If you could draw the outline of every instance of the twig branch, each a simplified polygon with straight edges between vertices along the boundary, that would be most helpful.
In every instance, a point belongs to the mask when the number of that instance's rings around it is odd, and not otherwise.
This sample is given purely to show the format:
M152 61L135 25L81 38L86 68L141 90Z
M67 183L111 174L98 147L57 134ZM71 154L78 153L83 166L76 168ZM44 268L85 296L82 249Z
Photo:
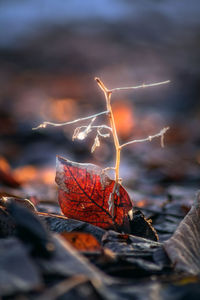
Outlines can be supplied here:
M75 128L72 138L73 142L75 139L84 140L93 129L96 129L97 133L97 135L101 136L101 137L105 138L110 136L110 133L102 133L101 131L102 129L106 129L112 132L112 128L106 125L90 125L94 122L95 118L93 118L90 124L86 126L82 126ZM84 129L83 131L81 130Z
M111 213L113 221L113 224L115 224L114 218L115 212L115 195L118 195L119 185L121 183L121 179L119 177L119 169L120 163L121 149L126 146L137 142L141 142L150 141L154 138L159 137L161 137L161 145L163 148L164 144L164 135L169 128L169 127L162 129L159 133L149 137L145 139L138 140L134 140L121 145L120 145L117 133L116 128L115 122L112 110L111 101L111 96L113 92L123 90L136 89L156 86L169 83L170 82L169 80L161 82L153 83L149 84L145 84L138 86L127 87L108 89L100 79L96 77L95 79L105 96L106 103L110 125L112 129L112 133L114 141L115 149L116 153L115 168L111 168L115 170L115 185L114 183L113 189L109 196L108 204L109 206L109 210Z
M134 143L138 143L148 141L152 141L154 138L161 137L161 147L164 147L164 136L167 131L168 129L169 131L169 127L164 127L166 128L163 128L160 132L156 134L151 136L151 135L146 138L142 139L133 140L128 142L121 145L120 147L122 150L122 148Z
M104 111L87 117L82 118L67 122L61 123L55 123L46 121L44 122L38 126L34 128L32 128L32 130L36 130L40 128L46 128L47 125L50 125L56 127L62 126L69 125L82 121L91 119L99 116L104 114L108 114L108 111Z
M91 120L87 126L81 126L76 128L73 135L72 140L77 139L84 140L91 131L95 128L97 133L92 147L91 152L95 151L96 148L100 146L100 141L99 137L103 137L105 138L109 136L109 133L104 133L101 131L106 129L112 132L114 142L115 150L115 168L107 168L102 171L102 175L107 171L111 169L115 171L115 182L112 191L109 196L108 204L109 208L112 218L114 227L116 227L115 218L115 197L119 196L119 190L121 182L121 178L119 178L119 171L121 151L124 147L129 145L135 143L150 141L155 138L161 137L161 146L164 147L164 135L169 128L169 127L164 128L157 134L148 137L143 139L135 140L130 141L121 145L120 145L117 133L114 117L111 104L111 97L113 92L124 90L136 89L143 88L152 87L169 83L169 80L155 83L147 84L143 84L138 86L124 87L118 88L108 89L100 79L96 77L95 79L97 83L103 92L105 96L107 110L87 117L77 119L72 121L61 123L55 123L46 121L41 124L32 130L35 130L41 128L46 128L47 124L56 127L74 124L83 121L87 120ZM106 125L92 125L97 117L104 114L107 114L110 122L110 127Z
M160 85L166 84L170 82L170 80L165 81L161 82L160 82L148 84L144 84L137 86L125 87L117 88L109 89L109 92L113 92L123 90L137 89L142 88L152 87Z
M104 92L106 103L110 125L112 129L112 133L114 142L116 155L115 166L115 181L112 192L109 197L109 201L108 202L109 206L109 210L111 213L113 221L113 224L115 224L114 218L115 216L115 206L114 202L115 196L116 195L119 184L119 173L120 157L120 153L121 151L118 137L113 113L111 103L111 98L112 92L109 90L107 88L104 84L100 79L96 77L95 79L99 86L102 90Z
M107 129L111 131L112 131L112 128L108 126L103 124L104 125L94 125L89 128L94 129ZM89 126L84 125L82 126L76 128L78 128L83 129L81 128L86 128Z

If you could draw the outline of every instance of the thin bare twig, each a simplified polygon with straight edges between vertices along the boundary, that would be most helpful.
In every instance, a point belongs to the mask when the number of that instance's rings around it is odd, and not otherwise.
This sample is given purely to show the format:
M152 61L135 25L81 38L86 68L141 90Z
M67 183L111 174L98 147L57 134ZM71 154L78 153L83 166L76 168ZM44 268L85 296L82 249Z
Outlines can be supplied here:
M128 142L121 145L120 147L122 150L122 148L134 143L138 143L148 141L152 141L152 139L159 137L161 137L161 147L164 147L164 136L167 131L168 129L169 131L169 127L164 127L166 128L163 128L160 132L156 134L151 136L151 135L146 138L142 139L133 140Z
M38 126L34 128L32 128L32 130L36 130L40 128L46 128L47 125L50 125L56 127L62 126L69 125L82 121L94 118L104 114L108 114L108 111L104 111L87 117L77 119L72 121L61 123L55 123L46 121L44 122Z
M107 88L104 84L100 79L96 77L95 79L99 86L102 90L104 92L108 114L109 119L111 128L112 128L112 132L115 148L116 155L115 168L115 183L113 187L112 193L110 194L108 203L109 205L109 210L111 213L113 221L113 224L115 224L114 219L114 212L115 208L114 201L115 196L119 183L119 173L120 155L120 151L121 151L118 137L114 118L111 103L111 98L112 92L109 90Z
M112 110L111 101L111 96L113 92L123 90L136 89L156 86L169 83L170 82L169 80L161 82L148 84L144 84L139 86L125 87L120 88L108 89L100 79L96 77L95 79L101 89L104 93L106 101L106 103L110 125L112 129L112 133L114 141L116 155L115 164L115 168L113 168L115 171L115 183L113 187L113 189L110 195L109 196L108 204L109 206L109 210L111 213L113 221L113 224L115 224L114 218L115 202L114 204L115 195L118 195L119 185L121 183L121 179L119 177L119 169L120 163L121 149L124 147L137 142L141 142L150 141L154 138L159 137L161 137L161 145L163 148L164 144L164 135L169 128L170 127L167 127L161 130L158 134L151 136L147 137L146 139L136 140L131 141L124 144L120 145L118 137L114 118Z
M104 125L93 125L92 124L91 129L107 129L111 131L112 131L112 128L108 126L103 124ZM84 125L82 126L76 128L78 128L83 129L81 128L86 128L89 126Z
M160 85L166 84L170 82L170 80L165 81L161 82L147 84L143 84L138 86L125 87L117 88L109 89L109 92L113 92L123 90L137 89L142 88L152 87Z

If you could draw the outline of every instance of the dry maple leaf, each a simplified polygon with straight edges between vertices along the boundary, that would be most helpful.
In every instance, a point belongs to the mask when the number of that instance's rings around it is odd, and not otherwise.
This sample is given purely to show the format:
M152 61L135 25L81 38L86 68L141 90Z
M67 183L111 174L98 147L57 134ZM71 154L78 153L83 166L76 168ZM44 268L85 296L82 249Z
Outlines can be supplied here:
M114 228L120 230L129 230L129 223L127 215L128 211L133 207L128 194L124 188L120 184L117 192L114 198L114 216L113 220L111 214L109 211L109 207L108 203L110 195L112 192L115 181L110 179L105 173L103 173L101 168L95 165L72 162L59 156L57 157L56 178L56 182L59 186L58 197L61 209L65 216L75 219L81 220L106 229Z

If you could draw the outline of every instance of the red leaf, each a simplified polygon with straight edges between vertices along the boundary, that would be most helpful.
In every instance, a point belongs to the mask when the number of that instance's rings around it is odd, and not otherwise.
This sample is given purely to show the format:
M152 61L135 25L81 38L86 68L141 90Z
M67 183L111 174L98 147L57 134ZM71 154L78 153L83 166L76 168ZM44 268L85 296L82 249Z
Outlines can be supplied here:
M115 203L114 226L111 214L109 211L108 203L109 197L112 192L115 181L110 179L107 175L103 174L101 168L92 164L83 164L70 161L61 157L57 157L57 162L56 181L59 187L58 197L61 208L64 215L70 218L81 220L106 229L113 228L117 229L121 228L125 229L129 222L128 221L127 213L132 207L132 205L128 194L124 188L120 185L118 191L118 196L116 193L114 201Z

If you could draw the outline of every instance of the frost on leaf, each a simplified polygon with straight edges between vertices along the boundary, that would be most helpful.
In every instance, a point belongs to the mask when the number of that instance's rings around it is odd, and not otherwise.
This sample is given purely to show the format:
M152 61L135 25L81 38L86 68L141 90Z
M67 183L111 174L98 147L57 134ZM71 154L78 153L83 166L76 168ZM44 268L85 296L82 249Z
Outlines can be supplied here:
M92 130L92 126L93 122L97 119L96 118L95 116L91 121L88 126L84 126L78 127L76 128L73 135L72 140L78 139L80 140L84 140ZM84 129L84 130L81 129L85 128Z
M85 164L73 162L58 156L57 159L56 182L59 186L58 195L59 202L61 209L65 216L75 219L84 221L103 228L106 229L114 228L128 230L128 220L127 213L133 207L128 194L124 188L120 185L118 195L115 193L114 202L115 206L114 211L114 216L113 220L109 208L109 197L112 192L115 181L110 179L105 173L103 173L101 168L92 164Z

